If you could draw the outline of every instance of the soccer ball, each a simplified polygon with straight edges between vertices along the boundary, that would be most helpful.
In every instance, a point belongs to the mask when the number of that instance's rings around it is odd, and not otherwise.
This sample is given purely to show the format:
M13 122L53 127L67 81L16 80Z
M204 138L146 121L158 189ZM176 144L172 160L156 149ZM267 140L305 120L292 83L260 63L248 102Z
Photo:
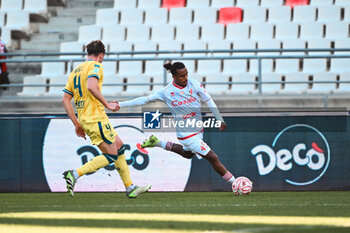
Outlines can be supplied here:
M235 180L232 184L232 192L233 190L234 194L241 195L245 195L249 194L252 190L253 186L253 183L246 177L239 177L235 179Z

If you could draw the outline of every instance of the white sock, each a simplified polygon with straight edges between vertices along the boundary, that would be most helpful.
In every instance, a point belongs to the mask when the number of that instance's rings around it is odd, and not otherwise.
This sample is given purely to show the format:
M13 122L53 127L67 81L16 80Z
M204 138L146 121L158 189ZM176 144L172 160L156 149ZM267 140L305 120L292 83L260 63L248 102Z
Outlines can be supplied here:
M161 141L161 140L155 144L155 146L160 147L164 149L166 149L167 142L165 141Z
M73 170L73 175L76 180L80 177L77 171L75 170Z

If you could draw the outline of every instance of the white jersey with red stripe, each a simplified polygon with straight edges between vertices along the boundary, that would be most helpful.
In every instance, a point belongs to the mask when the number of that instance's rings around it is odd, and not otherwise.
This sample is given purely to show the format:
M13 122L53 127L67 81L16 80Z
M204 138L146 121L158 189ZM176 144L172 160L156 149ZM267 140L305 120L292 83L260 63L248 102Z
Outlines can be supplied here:
M174 118L175 122L183 121L186 126L186 121L192 121L192 123L195 118L195 121L202 120L201 111L201 101L209 101L211 97L200 82L194 79L188 78L186 87L181 87L177 85L173 82L170 83L162 89L148 96L149 101L155 101L159 100L164 102L169 108ZM186 139L203 131L203 127L197 127L183 128L178 125L176 128L178 140Z

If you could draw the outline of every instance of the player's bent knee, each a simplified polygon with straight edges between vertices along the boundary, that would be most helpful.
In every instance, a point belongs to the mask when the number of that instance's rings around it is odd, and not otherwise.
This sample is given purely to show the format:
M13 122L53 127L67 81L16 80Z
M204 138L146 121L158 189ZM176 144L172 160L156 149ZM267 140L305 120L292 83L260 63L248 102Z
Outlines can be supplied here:
M114 163L118 158L119 154L115 155L111 154L108 154L104 153L103 156L108 160L109 164Z

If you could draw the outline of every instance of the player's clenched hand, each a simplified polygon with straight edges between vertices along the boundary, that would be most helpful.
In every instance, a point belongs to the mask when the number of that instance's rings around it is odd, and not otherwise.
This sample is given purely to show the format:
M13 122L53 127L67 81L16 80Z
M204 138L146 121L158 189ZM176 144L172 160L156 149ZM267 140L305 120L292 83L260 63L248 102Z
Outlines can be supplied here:
M224 131L226 129L227 125L225 122L221 122L220 129L220 131Z
M114 102L109 102L106 107L108 109L114 112L118 111L120 108L119 103L116 101L112 101Z
M76 125L75 131L77 136L80 137L84 138L86 141L86 137L85 132L81 126L80 123L77 127Z

